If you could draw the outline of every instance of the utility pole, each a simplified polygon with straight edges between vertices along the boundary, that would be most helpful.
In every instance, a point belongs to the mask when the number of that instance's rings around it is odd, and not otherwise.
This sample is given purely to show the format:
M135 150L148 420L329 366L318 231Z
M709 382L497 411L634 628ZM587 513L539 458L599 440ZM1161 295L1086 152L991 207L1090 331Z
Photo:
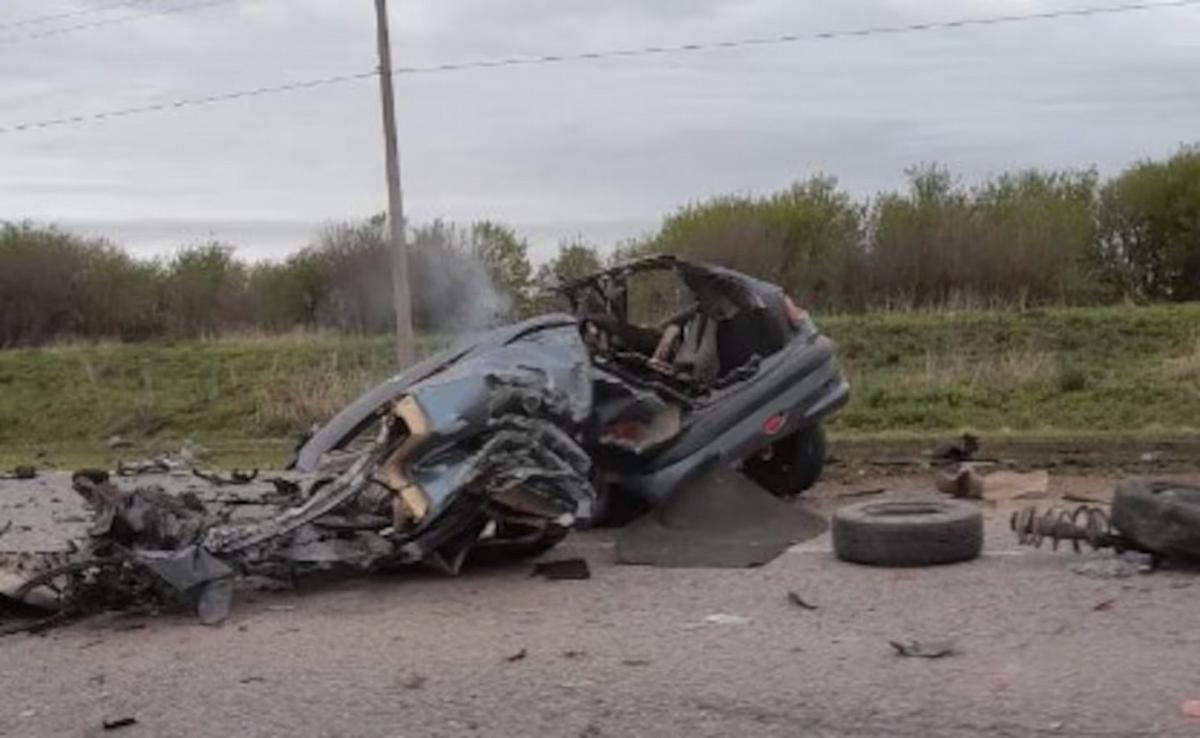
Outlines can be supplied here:
M400 182L400 166L397 140L387 0L375 0L380 83L386 156L386 171L389 203L388 222L389 227L397 360L401 368L410 366L415 359L410 285L402 192Z

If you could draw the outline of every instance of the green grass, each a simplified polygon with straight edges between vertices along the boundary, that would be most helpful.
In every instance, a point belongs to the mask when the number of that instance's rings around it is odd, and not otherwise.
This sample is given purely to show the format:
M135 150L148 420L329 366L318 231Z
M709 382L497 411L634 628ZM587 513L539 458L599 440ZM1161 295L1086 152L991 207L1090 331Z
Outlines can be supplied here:
M853 386L851 402L829 425L836 438L916 438L967 430L990 434L1052 438L1134 435L1143 439L1200 433L1200 304L1143 307L957 312L899 312L819 318L821 327L838 342L844 367ZM256 465L283 460L298 433L327 417L360 392L394 370L388 337L287 336L195 342L71 345L0 352L0 467L30 460L40 451L56 466L106 462L176 447L190 438L213 450L212 463ZM109 451L102 442L116 433L139 443L135 450Z
M839 343L842 360L854 388L851 403L830 423L833 431L849 434L967 430L989 432L1060 435L1066 433L1192 433L1200 429L1200 303L1138 307L1071 308L1017 311L890 313L828 318L820 324Z

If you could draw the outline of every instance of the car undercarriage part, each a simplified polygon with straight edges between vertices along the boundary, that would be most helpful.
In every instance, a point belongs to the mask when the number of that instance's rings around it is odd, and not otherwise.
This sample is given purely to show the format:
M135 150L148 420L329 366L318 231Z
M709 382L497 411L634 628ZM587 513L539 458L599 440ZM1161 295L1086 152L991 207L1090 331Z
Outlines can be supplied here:
M720 464L679 491L663 505L621 530L617 538L617 558L622 563L681 568L742 567L762 565L774 559L790 546L816 537L827 529L826 520L799 503L780 500L737 471Z
M1072 510L1053 509L1042 512L1031 506L1013 514L1010 524L1021 544L1039 546L1044 539L1052 539L1055 550L1061 540L1069 540L1077 553L1085 543L1093 549L1108 548L1145 552L1160 557L1200 559L1200 487L1165 481L1127 479L1118 483L1109 514L1099 507L1085 505Z
M832 534L835 554L842 560L868 565L901 567L946 564L970 560L980 556L983 544L983 523L981 511L973 504L940 500L924 501L868 502L851 505L838 510L833 517Z
M1061 542L1068 540L1075 552L1081 552L1083 544L1092 549L1112 548L1119 552L1126 550L1139 550L1136 545L1116 532L1106 511L1095 505L1082 505L1073 509L1051 508L1040 510L1035 506L1027 506L1013 513L1010 519L1010 528L1016 535L1019 544L1040 548L1044 541L1050 540L1052 550L1057 550Z

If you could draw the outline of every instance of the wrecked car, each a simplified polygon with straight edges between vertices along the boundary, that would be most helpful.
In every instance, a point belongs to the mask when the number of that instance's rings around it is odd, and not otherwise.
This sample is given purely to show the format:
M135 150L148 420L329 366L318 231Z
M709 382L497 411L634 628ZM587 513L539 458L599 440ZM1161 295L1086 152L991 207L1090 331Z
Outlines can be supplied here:
M253 501L268 513L251 520L232 515L229 500L176 499L152 489L123 490L102 474L77 474L73 484L97 518L89 537L65 565L45 567L12 594L29 601L34 594L69 602L72 593L88 592L132 601L147 591L165 591L212 623L224 617L237 574L284 578L312 568L346 566L372 571L419 562L455 574L470 555L539 553L558 543L571 528L674 502L702 476L717 480L728 497L748 487L724 484L714 470L734 471L779 498L795 495L817 481L825 457L822 421L847 401L848 386L836 363L833 344L779 287L730 270L660 255L630 263L559 287L573 313L549 314L488 332L418 363L366 392L317 430L298 448L290 470L300 481L271 480L277 489Z
M660 506L714 465L737 466L756 483L779 496L796 495L817 481L824 459L823 420L846 402L849 388L837 366L833 344L779 287L727 269L660 255L624 265L559 287L574 315L552 314L496 330L455 349L431 357L364 394L311 436L297 452L294 467L316 473L345 459L353 440L383 423L371 480L392 506L394 520L388 534L414 559L429 557L455 570L466 550L478 542L553 545L571 524L602 522L616 507ZM654 322L637 320L636 303L652 306Z

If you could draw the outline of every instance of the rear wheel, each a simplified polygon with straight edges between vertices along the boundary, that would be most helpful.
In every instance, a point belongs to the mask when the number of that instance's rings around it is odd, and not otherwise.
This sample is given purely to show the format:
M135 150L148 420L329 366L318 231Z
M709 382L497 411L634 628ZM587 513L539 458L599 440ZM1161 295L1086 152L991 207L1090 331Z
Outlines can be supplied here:
M818 424L802 429L774 443L761 455L746 460L743 464L743 472L758 484L776 496L788 497L797 495L814 485L822 473L825 457L826 445L824 427Z

